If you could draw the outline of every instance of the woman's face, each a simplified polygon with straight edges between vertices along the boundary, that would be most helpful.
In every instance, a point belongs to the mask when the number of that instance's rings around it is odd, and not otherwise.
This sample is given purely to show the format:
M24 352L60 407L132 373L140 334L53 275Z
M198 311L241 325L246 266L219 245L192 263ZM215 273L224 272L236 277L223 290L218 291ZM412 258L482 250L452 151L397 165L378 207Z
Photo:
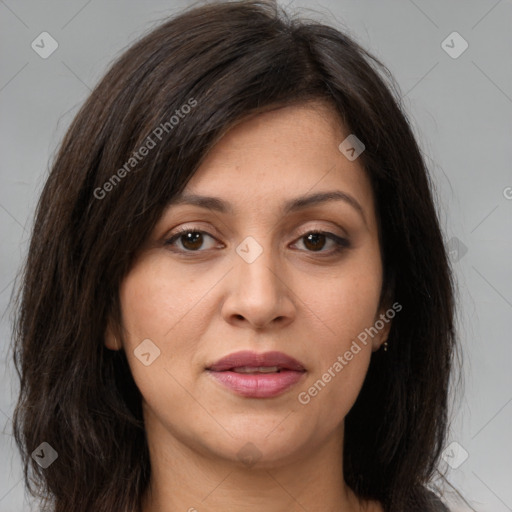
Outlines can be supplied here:
M351 161L337 147L350 134L341 130L331 108L318 103L268 112L240 123L221 139L186 186L185 195L216 198L201 205L187 199L174 203L162 215L147 245L122 283L120 294L124 331L123 345L136 383L142 394L145 423L150 445L203 455L246 464L269 465L297 461L309 453L324 449L341 450L344 418L356 400L366 374L371 354L386 339L390 323L381 321L374 326L386 309L378 309L383 274L371 185L358 159ZM107 347L116 348L113 336L107 335ZM339 194L327 201L322 194Z

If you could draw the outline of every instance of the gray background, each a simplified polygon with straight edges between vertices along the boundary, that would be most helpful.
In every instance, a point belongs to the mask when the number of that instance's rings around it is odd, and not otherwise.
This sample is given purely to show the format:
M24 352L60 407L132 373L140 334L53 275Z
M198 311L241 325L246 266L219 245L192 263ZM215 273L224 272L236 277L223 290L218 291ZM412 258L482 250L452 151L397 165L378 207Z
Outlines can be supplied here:
M371 1L323 0L286 3L315 10L308 15L344 29L388 66L399 83L413 127L430 166L437 192L442 226L453 249L452 257L460 292L459 326L464 355L465 394L454 403L449 442L456 441L462 448L445 454L454 467L465 450L469 456L456 470L443 462L440 470L445 472L444 486L456 511L471 510L486 512L512 511L512 380L511 363L512 262L512 64L512 4L510 0L453 1L435 0ZM0 512L29 510L21 481L20 463L12 439L10 421L17 389L8 351L10 340L10 313L8 306L14 277L26 252L34 208L48 169L48 163L73 116L114 57L164 17L174 13L191 2L169 1L30 1L0 0L0 89L1 129L0 218L1 242L0 299L2 357L0 403ZM44 60L30 46L43 30L49 32L59 45L53 54ZM469 43L467 50L454 60L443 48L441 43L455 30ZM463 493L469 503L455 502L456 494L450 484ZM461 48L460 41L448 42L454 52Z

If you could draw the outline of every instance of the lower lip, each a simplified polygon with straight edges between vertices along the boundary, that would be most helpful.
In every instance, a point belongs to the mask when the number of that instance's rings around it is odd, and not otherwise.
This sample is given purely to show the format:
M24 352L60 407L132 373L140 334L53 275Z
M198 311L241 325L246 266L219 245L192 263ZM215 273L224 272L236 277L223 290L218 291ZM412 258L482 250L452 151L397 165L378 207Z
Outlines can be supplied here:
M252 398L269 398L277 396L283 393L295 384L301 379L305 372L294 371L290 370L282 370L281 372L264 374L262 373L246 374L229 371L208 371L212 376L223 385L241 396Z

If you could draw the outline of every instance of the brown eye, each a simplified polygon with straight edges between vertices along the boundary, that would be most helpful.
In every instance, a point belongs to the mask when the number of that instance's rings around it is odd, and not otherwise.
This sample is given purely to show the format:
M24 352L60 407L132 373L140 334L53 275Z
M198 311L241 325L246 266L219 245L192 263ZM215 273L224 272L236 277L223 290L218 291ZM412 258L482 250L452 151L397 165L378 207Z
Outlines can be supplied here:
M334 234L329 232L317 231L313 231L305 234L299 239L302 240L307 252L316 252L330 254L337 253L347 248L351 245L347 239L341 238ZM329 241L331 242L331 250L322 250Z
M188 250L195 250L200 249L203 243L203 237L202 233L198 232L190 232L184 235L181 235L182 245Z
M202 252L200 250L205 242L205 236L214 239L211 235L203 231L188 229L186 228L181 230L165 242L165 245L174 246L176 242L181 242L181 247L177 247L179 251L186 252Z
M305 245L308 249L315 251L321 250L324 245L325 245L326 237L324 234L318 233L310 233L303 238L306 240Z

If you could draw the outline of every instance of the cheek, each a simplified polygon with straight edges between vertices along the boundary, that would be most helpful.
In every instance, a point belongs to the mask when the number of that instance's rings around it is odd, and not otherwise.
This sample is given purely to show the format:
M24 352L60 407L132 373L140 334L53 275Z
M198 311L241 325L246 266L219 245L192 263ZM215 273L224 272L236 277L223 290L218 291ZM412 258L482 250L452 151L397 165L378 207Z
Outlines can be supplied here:
M163 254L150 255L133 267L122 283L120 291L120 298L124 325L126 330L126 336L131 343L147 338L154 338L154 342L168 348L176 337L173 333L186 331L192 323L189 318L195 317L193 324L196 333L200 327L196 311L201 309L201 299L207 290L215 284L206 276L197 282L190 273L175 270Z
M177 285L171 286L172 280L166 279L159 269L149 264L140 264L132 269L121 285L120 294L123 321L126 331L127 341L132 343L141 338L154 338L159 341L172 326L173 319L179 314L178 307L183 301L176 301L176 294L181 289Z
M122 319L124 330L124 347L134 378L141 390L152 382L158 387L158 379L173 380L165 370L173 367L172 362L176 360L183 362L182 369L187 367L202 331L201 298L205 292L204 287L200 288L187 276L182 273L173 272L165 258L157 254L146 258L134 266L124 280L120 288L120 296ZM150 356L145 357L146 361L136 356L150 352ZM139 347L145 346L144 353ZM151 362L146 367L143 362Z
M337 352L346 350L358 335L374 324L379 305L382 282L382 269L378 247L373 247L372 250L354 252L327 282L328 286L321 289L311 285L310 290L315 290L313 294L309 293L308 301L312 310L318 312L318 316L326 328L326 349L332 357L333 351Z
M359 253L346 262L342 269L331 277L327 291L316 288L314 294L309 293L308 306L322 321L318 324L323 334L315 337L316 363L310 378L301 390L305 393L299 400L318 415L325 421L325 428L332 427L348 413L359 393L367 372L372 352L372 338L368 335L366 330L373 326L378 308L381 289L382 272L379 254L375 251L365 254Z
M156 255L145 258L133 267L125 278L120 288L120 297L122 317L124 329L124 348L133 378L144 399L151 409L163 411L178 410L191 401L184 388L188 378L187 372L200 335L200 300L206 291L198 288L188 277L173 271L163 257Z

